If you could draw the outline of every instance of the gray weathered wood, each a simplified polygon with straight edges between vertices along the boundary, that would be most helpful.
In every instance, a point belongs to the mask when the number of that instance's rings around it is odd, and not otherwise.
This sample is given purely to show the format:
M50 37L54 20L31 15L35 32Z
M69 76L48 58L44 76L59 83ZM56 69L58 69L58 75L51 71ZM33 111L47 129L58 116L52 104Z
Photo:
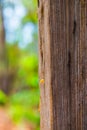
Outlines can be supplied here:
M85 0L39 0L38 10L39 16L39 71L40 79L44 79L44 83L40 83L41 101L40 105L41 107L40 111L41 117L41 130L87 130L87 1Z

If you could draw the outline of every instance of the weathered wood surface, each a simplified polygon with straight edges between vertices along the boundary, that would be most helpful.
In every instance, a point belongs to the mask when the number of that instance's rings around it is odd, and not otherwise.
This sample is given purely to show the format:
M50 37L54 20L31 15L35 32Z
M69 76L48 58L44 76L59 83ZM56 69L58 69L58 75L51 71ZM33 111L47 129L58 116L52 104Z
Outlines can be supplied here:
M87 130L87 1L85 0L38 0L39 25L39 71L40 79L44 79L44 83L40 84L41 100L40 106L41 106L40 112L41 116L41 130Z

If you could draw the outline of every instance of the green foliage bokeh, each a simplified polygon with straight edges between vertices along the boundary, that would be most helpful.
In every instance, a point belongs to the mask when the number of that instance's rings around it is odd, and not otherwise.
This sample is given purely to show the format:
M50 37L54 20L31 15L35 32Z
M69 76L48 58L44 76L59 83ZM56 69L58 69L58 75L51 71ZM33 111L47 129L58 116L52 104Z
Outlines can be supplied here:
M30 122L34 125L35 129L35 130L39 130L39 121L40 121L38 109L39 100L39 96L38 77L38 51L37 44L38 40L37 35L38 31L37 24L37 0L22 0L21 2L22 6L26 9L26 13L22 19L21 18L21 22L20 26L21 30L18 31L21 32L22 32L22 27L26 27L24 26L28 23L32 23L33 27L34 25L34 30L32 34L32 41L25 46L27 47L21 48L19 46L19 42L17 39L16 43L14 40L11 44L7 40L6 43L6 55L8 78L11 74L10 82L10 86L6 86L9 87L10 87L10 94L7 96L4 92L0 91L0 104L2 105L6 104L6 109L8 106L8 110L9 114L13 120L14 122L19 123L24 120L26 120ZM19 35L17 35L18 40L19 39L22 38L19 33ZM8 4L9 8L11 5ZM6 33L8 33L7 31Z

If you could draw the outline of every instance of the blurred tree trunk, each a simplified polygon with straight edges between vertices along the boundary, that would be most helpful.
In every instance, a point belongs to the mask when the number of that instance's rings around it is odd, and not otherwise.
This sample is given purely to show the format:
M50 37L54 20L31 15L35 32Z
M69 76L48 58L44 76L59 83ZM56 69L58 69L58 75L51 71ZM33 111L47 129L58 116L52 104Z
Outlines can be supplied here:
M4 25L3 14L3 10L2 12L3 9L0 5L0 61L3 61L5 56L5 32Z
M6 52L6 48L5 33L4 20L3 11L3 7L4 5L3 0L0 0L0 89L6 93L7 94L9 94L12 89L12 83L14 79L15 75L13 72L14 71L10 71L9 73L8 68L8 64L9 66L8 62L8 58Z
M3 12L3 8L1 4L0 9L0 89L4 91L6 94L7 92L7 81L8 83L7 78L7 70L6 57L6 52L5 39L5 32L4 23Z

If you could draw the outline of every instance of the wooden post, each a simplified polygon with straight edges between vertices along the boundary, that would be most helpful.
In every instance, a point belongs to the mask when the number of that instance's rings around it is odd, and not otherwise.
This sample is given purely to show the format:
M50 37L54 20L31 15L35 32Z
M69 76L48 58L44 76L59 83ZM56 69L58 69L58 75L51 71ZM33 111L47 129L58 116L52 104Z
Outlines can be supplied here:
M39 0L38 4L39 20L39 71L40 79L43 79L44 82L40 82L41 103L40 104L41 110L40 108L41 120L41 130L87 130L87 1L85 0Z

